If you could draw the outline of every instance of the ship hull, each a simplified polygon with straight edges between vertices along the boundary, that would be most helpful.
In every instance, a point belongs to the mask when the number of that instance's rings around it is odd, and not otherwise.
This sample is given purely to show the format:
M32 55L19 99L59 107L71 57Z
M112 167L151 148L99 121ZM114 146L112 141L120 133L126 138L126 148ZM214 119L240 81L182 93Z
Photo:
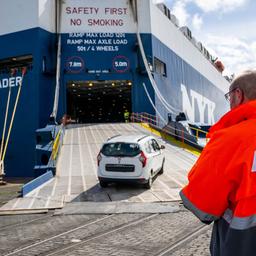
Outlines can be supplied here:
M2 50L0 54L0 97L2 103L0 107L0 123L4 124L4 120L9 86L12 90L9 112L12 112L21 77L21 69L14 75L9 74L11 67L15 67L15 63L27 66L28 70L23 80L22 88L5 161L6 176L34 176L33 167L38 160L35 156L36 142L35 131L47 125L54 106L56 78L59 82L59 92L56 121L59 121L64 114L68 114L77 122L89 123L94 122L121 122L125 120L123 114L126 110L138 113L145 112L159 117L162 127L171 115L174 119L180 112L184 112L191 123L199 122L210 125L217 121L228 109L228 105L224 100L223 94L227 91L229 84L197 48L163 15L151 1L140 1L137 6L139 20L137 24L127 1L107 1L109 2L81 0L74 3L68 0L61 8L61 25L58 29L55 18L55 8L60 8L51 1L46 1L46 6L41 6L39 1L29 1L22 4L28 14L39 6L43 12L35 18L23 17L29 20L29 24L22 24L18 28L19 19L0 33L0 46ZM149 73L144 65L148 65L157 87L157 92L149 78ZM61 44L58 45L57 30L61 32ZM57 57L58 47L61 47L59 67ZM142 49L138 44L138 34L142 41ZM169 33L160 31L168 25ZM19 57L24 57L23 63L16 61ZM142 59L143 50L145 54L147 63ZM13 4L5 0L6 7ZM49 9L53 17L49 21ZM58 67L60 75L56 77ZM7 14L1 13L7 19ZM7 126L11 123L9 117Z

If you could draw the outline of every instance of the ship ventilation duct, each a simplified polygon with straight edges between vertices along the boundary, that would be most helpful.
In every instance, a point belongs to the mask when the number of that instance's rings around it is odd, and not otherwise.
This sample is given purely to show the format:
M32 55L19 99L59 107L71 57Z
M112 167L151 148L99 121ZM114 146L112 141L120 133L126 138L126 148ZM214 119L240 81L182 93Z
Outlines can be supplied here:
M151 73L149 65L147 60L142 42L139 31L139 27L137 17L138 17L137 12L137 0L130 0L131 6L135 12L133 12L134 18L135 24L136 22L137 31L136 31L138 43L140 51L146 70L147 73L151 84L158 98L163 105L167 110L167 111L172 113L175 114L182 112L182 110L176 108L170 105L164 98L159 90L157 85Z
M151 73L150 68L147 61L144 50L140 36L139 32L137 30L137 37L140 50L146 70L150 80L152 86L157 96L163 105L168 111L172 113L177 114L180 112L182 112L182 110L176 108L170 105L164 98L159 90L157 85Z
M56 120L58 109L59 98L60 82L60 73L61 55L61 22L62 4L62 0L56 0L56 7L55 5L56 11L56 34L58 37L57 59L56 76L56 81L55 94L53 108L52 115L51 113L50 119L55 122L56 122Z
M163 123L163 125L166 125L168 122L164 119L159 111L158 111L151 98L146 87L145 83L143 83L143 86L147 96L150 102L150 103L156 112L156 113L160 118Z
M137 11L137 0L129 0L132 11L133 17L136 24L138 20Z
M180 112L182 112L182 110L175 108L168 103L164 98L159 90L157 85L151 73L150 68L147 61L144 50L141 39L139 32L137 30L137 37L140 50L146 70L150 80L152 86L157 96L163 105L169 112L177 114Z

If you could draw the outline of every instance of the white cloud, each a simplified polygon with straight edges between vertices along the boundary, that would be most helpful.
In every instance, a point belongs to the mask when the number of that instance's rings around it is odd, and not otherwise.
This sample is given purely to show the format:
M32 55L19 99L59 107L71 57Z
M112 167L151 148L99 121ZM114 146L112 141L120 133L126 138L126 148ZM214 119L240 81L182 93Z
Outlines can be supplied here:
M231 11L243 5L248 1L246 0L192 0L195 4L205 12L218 11L222 12L223 13Z
M166 2L165 0L153 0L153 1L154 4L158 4Z
M155 0L153 1L169 3L173 6L178 8L178 10L182 12L185 8L188 3L193 3L199 7L203 12L217 12L224 13L232 11L246 4L249 0L174 0Z
M222 37L218 36L208 35L206 39L205 44L206 48L211 52L210 49L214 49L214 55L218 56L223 63L225 67L224 73L229 75L233 73L237 74L242 71L248 69L256 69L256 42L249 43L236 37Z
M194 29L199 30L200 30L201 26L202 28L203 20L201 16L198 16L200 15L196 13L193 17L192 20L192 24Z
M254 58L256 58L256 42L254 42L251 44L251 48L253 52Z
M172 9L172 13L178 18L180 26L184 26L187 25L187 22L190 16L187 11L186 8L186 1L176 1Z
M243 5L248 1L246 0L192 0L195 4L205 12L215 11L219 11L223 13L231 11Z
M242 19L241 21L228 23L228 21L223 22L223 26L210 26L211 34L207 36L207 29L203 21L203 16L205 20L212 15L216 16L217 14L221 14L233 11L239 11L239 9L247 4L250 0L165 0L165 2L171 6L171 10L176 16L179 19L181 26L188 25L192 25L198 40L203 42L202 43L212 55L218 57L223 63L225 67L224 75L236 74L247 69L256 69L256 41L255 32L253 35L253 29L256 23L254 19L251 20L249 24L247 19L245 24ZM200 10L193 8L195 4ZM225 15L222 15L222 20L224 20Z

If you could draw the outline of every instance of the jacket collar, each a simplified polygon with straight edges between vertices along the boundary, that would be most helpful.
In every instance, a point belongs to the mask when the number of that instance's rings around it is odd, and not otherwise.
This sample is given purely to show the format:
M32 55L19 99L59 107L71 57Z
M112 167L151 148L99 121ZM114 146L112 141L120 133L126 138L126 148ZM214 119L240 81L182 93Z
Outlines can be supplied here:
M252 119L256 119L256 100L253 100L239 106L231 110L224 115L216 124L211 127L207 136L208 137L210 138L214 132L232 126L241 122L245 120Z

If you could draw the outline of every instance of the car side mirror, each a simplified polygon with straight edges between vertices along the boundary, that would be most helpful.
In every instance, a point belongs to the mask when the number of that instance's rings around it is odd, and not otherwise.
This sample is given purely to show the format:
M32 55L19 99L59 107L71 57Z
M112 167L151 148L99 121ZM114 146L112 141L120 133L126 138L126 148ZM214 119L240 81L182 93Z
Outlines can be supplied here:
M161 144L160 149L165 149L165 147L166 146L162 145Z

